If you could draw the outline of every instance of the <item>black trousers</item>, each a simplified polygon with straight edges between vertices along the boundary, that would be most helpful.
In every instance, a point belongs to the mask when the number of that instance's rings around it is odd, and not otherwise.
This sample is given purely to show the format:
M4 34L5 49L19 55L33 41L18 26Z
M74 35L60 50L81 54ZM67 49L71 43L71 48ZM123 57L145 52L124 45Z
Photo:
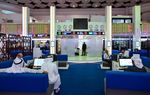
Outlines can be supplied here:
M75 56L79 56L79 53L75 52Z
M130 66L132 67L129 67L123 71L135 72L146 72L146 71L145 67L141 68L139 68L135 66Z
M103 62L104 60L103 66L110 67L110 70L112 70L112 61L109 59L104 59Z
M82 56L86 56L87 54L86 50L82 50Z

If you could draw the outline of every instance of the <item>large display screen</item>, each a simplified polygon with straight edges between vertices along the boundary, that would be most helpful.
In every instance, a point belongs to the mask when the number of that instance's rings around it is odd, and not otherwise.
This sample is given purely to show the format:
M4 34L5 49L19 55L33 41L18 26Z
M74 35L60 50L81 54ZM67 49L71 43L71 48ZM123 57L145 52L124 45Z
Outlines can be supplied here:
M86 18L74 18L73 21L73 27L74 31L76 29L88 29L88 19Z

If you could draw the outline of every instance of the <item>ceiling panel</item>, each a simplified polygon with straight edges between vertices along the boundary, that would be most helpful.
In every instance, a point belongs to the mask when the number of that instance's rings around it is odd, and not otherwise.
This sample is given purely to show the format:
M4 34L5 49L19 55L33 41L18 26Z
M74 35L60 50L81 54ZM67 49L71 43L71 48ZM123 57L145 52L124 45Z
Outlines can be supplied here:
M108 5L112 5L112 7L117 8L115 7L119 8L130 7L137 4L141 4L145 3L150 2L150 0L0 0L2 2L9 3L21 6L26 6L32 9L45 9L49 8L50 5L56 5L57 8L100 8L104 7Z

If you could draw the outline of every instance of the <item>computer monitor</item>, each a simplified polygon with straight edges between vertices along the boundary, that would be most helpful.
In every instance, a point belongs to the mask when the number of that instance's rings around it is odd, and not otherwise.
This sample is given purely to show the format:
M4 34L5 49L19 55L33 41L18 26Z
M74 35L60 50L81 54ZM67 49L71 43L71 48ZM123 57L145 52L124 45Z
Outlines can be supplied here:
M52 58L52 62L57 61L57 55L55 54L50 54L50 55L46 57L48 58Z
M34 59L34 67L41 67L44 62L44 59Z
M130 59L119 59L119 65L124 67L125 66L133 66L132 60Z

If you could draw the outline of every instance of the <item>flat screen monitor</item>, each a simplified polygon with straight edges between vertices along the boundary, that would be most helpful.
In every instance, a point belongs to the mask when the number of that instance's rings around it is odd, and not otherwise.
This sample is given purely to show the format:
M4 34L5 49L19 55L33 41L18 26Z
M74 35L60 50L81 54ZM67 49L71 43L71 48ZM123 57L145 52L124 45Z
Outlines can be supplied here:
M34 67L41 67L44 62L44 59L34 59Z
M49 54L51 55L47 56L47 58L51 58L51 62L57 61L56 55L54 54Z
M86 18L74 18L73 21L73 29L75 30L78 29L76 30L82 29L80 30L84 29L88 29L88 19Z
M119 59L119 65L122 66L133 66L132 60L130 59Z

